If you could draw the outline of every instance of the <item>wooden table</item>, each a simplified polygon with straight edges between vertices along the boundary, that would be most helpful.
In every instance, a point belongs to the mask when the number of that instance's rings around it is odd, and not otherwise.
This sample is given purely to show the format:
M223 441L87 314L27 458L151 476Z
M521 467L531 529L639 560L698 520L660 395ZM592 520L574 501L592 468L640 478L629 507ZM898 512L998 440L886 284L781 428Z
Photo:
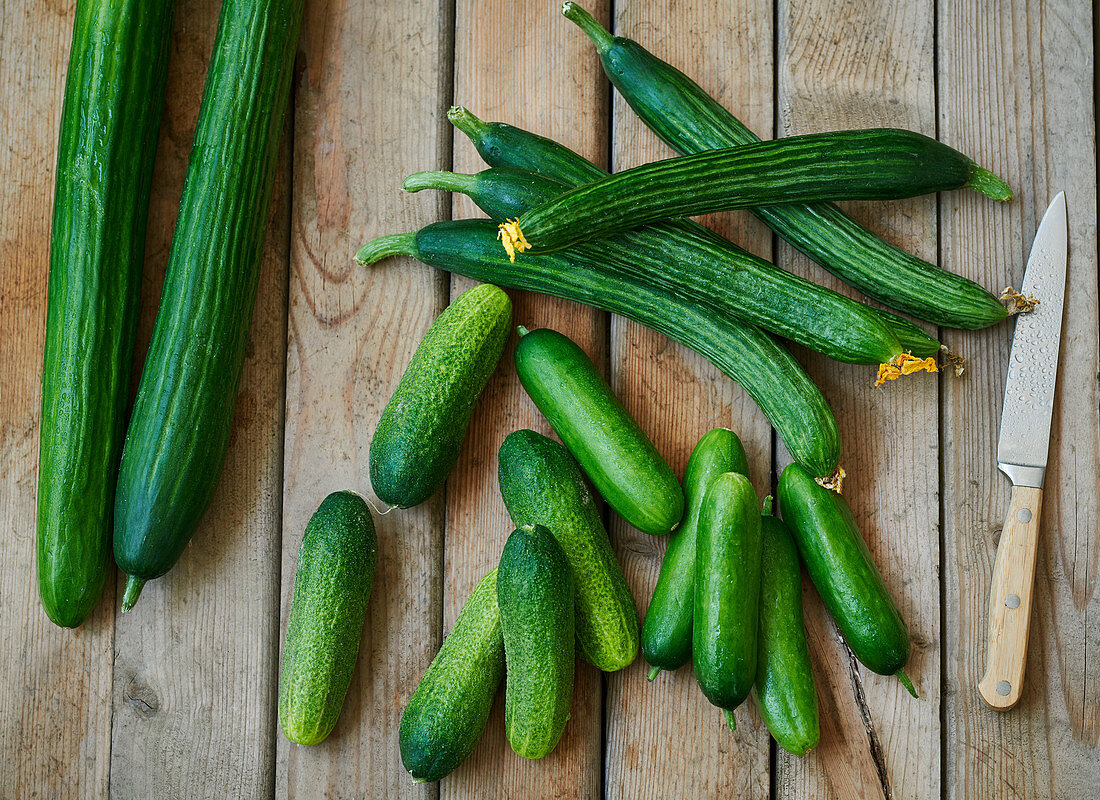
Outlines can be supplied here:
M411 170L479 167L472 149L444 118L451 103L555 137L616 170L670 154L609 89L590 44L551 2L309 0L231 451L213 507L175 570L147 587L135 611L122 617L114 581L91 619L76 632L54 628L36 599L33 547L41 364L55 145L72 19L72 1L0 0L0 272L0 798L379 798L418 797L1086 798L1100 787L1100 652L1096 198L1093 9L1081 0L907 0L890 4L867 0L622 0L614 5L614 27L681 67L762 135L898 124L936 136L1010 179L1018 199L1000 206L967 192L853 209L856 216L894 242L996 290L1019 282L1037 221L1055 191L1067 192L1071 230L1069 288L1025 696L1016 711L994 714L977 697L989 579L1009 488L993 461L1012 326L942 336L970 362L964 378L919 376L874 390L871 371L798 352L836 410L845 444L846 492L914 636L911 670L923 699L911 700L895 680L872 675L849 656L811 588L804 595L824 722L820 749L801 760L776 749L749 703L731 734L684 669L647 684L641 660L617 675L579 668L571 722L557 751L540 762L525 762L507 749L499 704L470 762L439 784L415 786L400 764L396 738L401 709L475 582L495 563L510 527L496 489L495 451L507 431L546 425L518 385L509 357L490 383L447 491L419 508L378 517L381 558L357 671L336 732L315 749L290 746L276 727L278 652L304 522L327 492L347 486L368 492L367 449L375 422L422 333L450 298L469 285L408 260L357 269L350 255L367 238L473 210L440 194L404 195L399 182ZM765 493L788 458L748 396L707 362L637 325L578 305L515 293L516 322L555 327L579 341L607 371L614 388L678 471L703 431L728 424L746 441L757 489ZM149 227L140 353L151 329L219 4L213 0L180 0ZM833 286L838 283L743 213L708 221L736 241L787 268ZM664 544L613 519L610 532L643 612L656 577ZM590 9L607 22L609 2L589 0Z

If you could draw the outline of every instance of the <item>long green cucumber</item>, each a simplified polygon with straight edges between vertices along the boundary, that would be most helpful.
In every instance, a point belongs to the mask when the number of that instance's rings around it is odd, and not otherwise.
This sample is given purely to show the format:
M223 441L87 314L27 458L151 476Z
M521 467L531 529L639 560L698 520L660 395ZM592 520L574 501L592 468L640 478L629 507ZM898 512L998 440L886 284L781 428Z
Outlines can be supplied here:
M505 672L505 657L497 595L495 567L478 584L468 598L453 627L407 703L400 722L399 743L402 763L417 782L436 781L450 773L468 758L482 737L496 694Z
M540 524L547 528L559 542L571 567L576 587L575 606L576 645L579 656L603 671L618 671L633 662L639 645L639 623L636 605L600 517L598 507L575 461L561 444L532 430L518 430L509 434L501 445L498 456L499 489L515 526Z
M547 252L661 220L754 206L836 200L891 200L969 186L998 200L1010 200L1011 192L1003 182L954 149L922 134L902 129L874 128L799 135L695 153L643 164L571 190L501 225L503 245L508 252Z
M502 354L511 323L511 301L500 288L483 283L464 292L438 317L422 340L380 418L370 445L369 463L372 486L379 498L390 505L405 509L425 501L441 487L455 465L475 406Z
M639 425L616 397L587 354L569 338L551 329L527 330L521 327L515 357L517 374L524 388L606 502L631 525L646 533L661 535L671 532L682 519L684 507L683 492L671 468Z
M222 7L166 271L163 293L124 446L115 497L114 558L128 577L122 605L124 611L131 609L146 581L166 573L179 557L213 498L229 445L232 419L258 282L262 248L304 0L225 0Z
M959 328L982 328L1004 320L1009 312L995 296L969 279L946 271L885 242L832 205L821 203L810 205L760 206L752 212L784 239L845 282L886 305L935 324ZM611 35L590 15L574 2L565 2L562 8L563 14L582 28L596 47L607 76L642 121L678 153L689 154L756 142L760 139L688 77L631 40Z
M40 600L50 620L63 627L78 627L97 604L109 570L111 518L116 477L122 445L140 293L145 232L153 164L165 88L174 2L79 0L76 9L58 145L43 370L37 506L36 567Z
M542 758L553 750L560 738L570 715L575 670L574 627L574 581L566 556L552 534L542 525L518 527L510 536L504 548L498 569L497 590L506 660L505 718L506 733L513 751L526 758Z
M330 493L309 521L299 549L292 600L289 611L279 689L278 718L282 730L290 741L305 745L314 745L326 739L337 721L355 667L377 559L377 540L371 515L363 499L350 491Z
M817 476L828 476L835 470L840 452L840 440L835 420L823 396L789 352L754 327L623 278L600 261L585 260L572 252L523 257L512 264L498 246L495 223L487 220L460 220L435 223L415 232L380 237L362 247L356 257L362 264L371 264L390 255L409 255L434 267L495 284L562 297L616 313L654 329L702 355L742 386L758 405L784 441L791 456Z
M758 664L754 692L755 702L773 738L786 750L795 755L802 755L815 747L820 737L817 696L803 616L801 570L797 547L786 525L772 514L771 496L765 499L761 525L762 538Z
M915 693L902 669L910 656L910 639L906 625L867 548L848 503L842 495L818 484L810 474L795 463L783 470L778 485L778 500L783 517L794 536L803 562L825 605L855 656L872 671L885 675L897 675L911 693Z
M648 674L651 681L661 669L674 670L691 660L692 630L695 596L696 540L706 491L715 478L730 471L748 476L747 456L737 435L727 428L716 428L704 435L695 446L687 463L683 484L686 502L684 521L670 537L642 629L642 648L644 659L653 667Z
M756 493L746 476L736 473L725 473L713 479L706 492L696 536L695 598L692 643L694 671L701 689L711 703L723 709L730 728L735 728L733 711L750 693L756 676L758 639L761 562L761 522Z

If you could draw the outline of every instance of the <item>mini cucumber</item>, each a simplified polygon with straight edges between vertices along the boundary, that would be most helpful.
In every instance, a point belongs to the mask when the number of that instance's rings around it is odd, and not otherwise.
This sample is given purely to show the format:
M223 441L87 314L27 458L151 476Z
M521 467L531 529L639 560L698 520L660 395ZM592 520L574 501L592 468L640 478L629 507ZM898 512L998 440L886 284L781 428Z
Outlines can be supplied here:
M483 734L497 690L504 676L505 665L496 580L497 569L493 569L483 578L470 595L452 629L409 700L402 715L399 732L399 741L402 763L417 782L440 780L460 765L472 752Z
M576 644L579 656L603 671L616 671L629 665L635 658L639 642L639 623L636 605L600 517L598 508L577 464L562 445L532 430L517 430L508 435L500 447L498 458L500 491L515 526L539 524L545 526L559 542L571 567L576 587L575 604Z
M588 356L566 336L549 329L529 331L521 327L515 357L517 372L524 388L608 504L630 524L648 534L665 534L674 529L683 516L684 500L683 493L672 470L640 427L615 396Z
M723 709L729 726L735 728L733 711L750 694L757 670L761 553L761 521L756 493L746 476L735 473L726 473L713 479L706 493L696 536L695 597L692 648L695 675L703 692L711 703Z
M716 428L704 435L695 446L686 467L683 485L687 508L683 523L670 537L650 604L645 617L641 637L643 656L652 667L648 674L651 681L660 670L674 670L691 660L692 629L695 595L696 536L704 499L711 482L720 475L729 472L748 474L747 456L736 433L726 428Z
M299 551L292 600L288 616L283 661L279 686L278 718L281 728L290 741L305 745L316 745L328 736L336 722L354 671L376 564L377 542L374 525L366 503L358 495L347 491L329 494L307 524Z
M786 750L795 755L802 755L815 747L820 737L817 696L803 617L801 586L801 571L796 544L786 526L771 514L772 500L770 496L765 499L761 525L762 542L761 555L760 617L757 674L754 689L755 702L773 738Z
M511 302L505 293L493 284L480 284L461 294L435 321L419 345L398 386L382 414L372 440L369 455L371 483L377 496L388 504L404 509L425 501L441 487L456 462L476 403L501 357L511 321Z
M823 601L852 651L861 662L874 672L885 675L896 674L911 692L910 684L902 671L910 656L910 641L907 628L893 599L873 561L847 501L838 493L820 485L802 467L792 463L783 472L778 483L778 498L783 517L794 536L802 559Z
M552 534L541 525L519 527L511 534L503 550L497 575L497 591L506 660L505 729L512 750L526 758L542 758L553 750L560 738L570 715L575 670L574 580L565 554Z

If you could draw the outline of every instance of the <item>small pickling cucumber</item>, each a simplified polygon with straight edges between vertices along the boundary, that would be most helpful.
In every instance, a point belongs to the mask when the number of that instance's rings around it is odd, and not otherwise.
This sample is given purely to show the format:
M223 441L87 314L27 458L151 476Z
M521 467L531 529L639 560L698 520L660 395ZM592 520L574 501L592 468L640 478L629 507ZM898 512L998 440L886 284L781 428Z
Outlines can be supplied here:
M906 625L870 554L846 499L837 492L822 486L798 464L791 464L783 471L778 484L778 499L783 518L793 534L803 562L824 603L852 651L863 664L876 673L897 676L910 692L914 691L902 670L910 656L910 640Z
M310 519L300 546L287 627L279 689L278 720L289 741L312 746L326 739L337 721L355 666L377 558L377 541L373 522L365 501L353 492L341 491L329 495Z
M482 284L465 291L438 317L422 340L383 413L371 441L369 457L371 482L376 495L389 505L405 509L425 501L442 486L456 462L475 406L502 354L511 321L511 303L506 293L492 284Z
M696 539L695 599L692 644L694 670L699 685L710 702L721 708L731 729L735 727L733 711L749 695L756 677L757 661L761 562L761 518L756 494L747 477L736 473L725 473L712 480L703 503Z
M515 357L517 372L524 388L608 504L630 524L648 534L667 534L679 524L685 510L683 493L672 470L637 423L612 392L609 385L583 350L567 337L550 329L527 330L521 327Z
M579 656L603 671L618 671L633 662L639 645L639 623L636 605L600 517L599 509L575 461L561 444L532 430L517 430L508 435L500 447L498 458L500 492L515 526L539 524L547 528L559 542L571 567L576 587L575 604L576 644Z
M505 669L504 649L497 598L496 569L492 569L478 584L468 598L453 627L406 705L400 722L399 741L402 763L417 782L437 781L456 769L472 752L481 738Z
M802 755L815 747L820 737L817 696L803 617L801 571L797 547L786 525L771 514L773 500L770 496L765 499L761 525L762 542L761 557L760 617L757 674L754 689L754 700L773 738L786 750L795 755Z
M575 670L574 581L566 556L554 536L542 525L519 527L511 534L503 550L497 574L497 591L506 660L505 729L511 748L522 757L534 759L548 755L559 741L570 715Z
M670 537L650 604L645 617L641 636L643 656L652 667L648 674L651 681L660 670L674 670L691 660L692 633L695 593L696 540L704 498L712 480L729 471L748 475L747 456L735 432L725 428L716 428L704 435L695 446L687 463L683 484L687 508L683 523Z

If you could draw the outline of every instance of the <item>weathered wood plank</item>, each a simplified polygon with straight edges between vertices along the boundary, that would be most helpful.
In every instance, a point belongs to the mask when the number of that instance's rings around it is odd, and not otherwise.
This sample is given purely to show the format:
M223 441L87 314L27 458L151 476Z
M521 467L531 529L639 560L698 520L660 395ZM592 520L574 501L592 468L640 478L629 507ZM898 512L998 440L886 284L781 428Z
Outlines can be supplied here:
M0 746L8 755L0 761L0 797L101 797L107 794L110 745L114 584L110 580L98 607L79 630L56 628L40 607L35 576L35 518L42 361L56 146L75 4L63 1L46 12L30 3L0 2L0 60L4 65L0 91L0 126L6 141L0 152L0 180L6 188L0 195L0 371L0 617Z
M219 486L211 507L180 561L168 575L148 584L136 609L116 621L110 796L122 799L175 796L260 798L270 796L274 773L274 716L281 500L283 405L289 217L289 128L287 124L276 181L248 350L235 407L233 438ZM166 103L151 202L135 384L154 320L220 6L211 0L186 0L178 3Z
M1056 399L1040 533L1028 663L1023 697L1014 710L1000 715L986 707L975 691L984 664L989 592L997 538L1009 501L1009 483L995 468L996 445L1012 329L1011 323L965 336L962 341L973 366L968 380L945 386L944 474L946 765L948 798L1072 798L1094 796L1100 777L1100 684L1097 577L1100 447L1098 443L1096 187L1092 8L1080 2L965 2L939 5L940 137L1005 176L1018 192L1013 203L995 206L971 195L952 196L942 205L943 264L994 289L1019 284L1036 227L1054 193L1066 191L1070 228L1069 265Z
M412 229L440 218L446 205L440 197L407 197L399 187L405 173L438 165L450 150L444 115L450 76L450 5L442 2L382 6L356 0L308 3L301 44L303 67L296 92L283 533L282 608L283 629L291 597L296 557L306 523L327 493L348 487L369 494L368 449L375 424L419 341L443 305L443 280L413 262L387 261L371 271L357 267L351 259L357 247L372 236ZM401 710L439 643L442 507L437 498L415 509L375 517L379 541L378 565L357 667L339 722L329 739L314 748L291 745L279 731L276 797L429 797L433 788L414 785L401 766L396 736Z
M519 2L459 0L456 6L454 99L483 119L508 122L556 139L598 163L606 163L606 87L590 47L557 12L557 5L529 0ZM504 437L514 429L532 428L549 434L549 427L521 388L513 365L514 336L475 413L463 451L446 489L447 518L445 552L444 622L448 631L475 583L498 562L503 545L513 528L498 493L497 452ZM601 772L601 680L598 670L579 662L575 682L572 715L559 746L540 761L526 761L512 751L504 734L502 696L498 701L483 740L466 764L439 785L441 798L539 797L552 785L556 798L598 798ZM601 365L606 361L606 315L585 306L524 292L510 292L514 305L514 322L532 328L549 326L572 338ZM460 171L477 171L485 167L463 134L455 132L454 167ZM455 217L481 215L467 199L455 198ZM473 284L456 276L451 283L452 298ZM607 2L596 2L590 10L607 20ZM520 36L512 24L501 24L510 19L522 26Z
M939 512L937 380L924 374L874 390L873 368L836 364L808 354L804 360L836 412L844 445L841 462L849 474L843 488L873 555L908 624L914 643L908 670L924 699L912 700L896 680L853 667L816 597L807 602L807 616L822 697L823 736L819 751L799 760L779 751L777 767L781 797L936 797L940 788L939 665ZM783 135L842 128L893 125L935 134L933 3L884 4L860 0L816 0L807 4L782 1L778 3L779 129ZM854 206L851 211L872 229L925 258L936 258L936 209L934 197L896 203ZM839 282L785 245L779 251L779 264L836 288Z
M738 711L738 730L730 733L721 714L698 689L690 664L673 673L663 673L651 684L645 679L648 668L641 655L630 668L608 677L606 796L616 798L652 797L653 787L661 787L661 797L729 796L767 798L769 790L769 737L750 701ZM704 433L717 426L731 427L741 438L748 453L753 482L762 499L770 490L772 469L771 428L748 396L717 368L685 348L640 325L616 316L611 326L611 372L613 388L681 477L692 447ZM772 8L755 2L722 3L698 0L688 3L633 3L616 5L615 31L633 38L692 77L756 129L770 131L773 125ZM667 539L643 534L612 514L612 536L642 613L646 609L657 578ZM614 107L613 160L616 171L672 154L616 95ZM767 257L771 250L771 233L750 215L716 215L707 222L742 246Z

